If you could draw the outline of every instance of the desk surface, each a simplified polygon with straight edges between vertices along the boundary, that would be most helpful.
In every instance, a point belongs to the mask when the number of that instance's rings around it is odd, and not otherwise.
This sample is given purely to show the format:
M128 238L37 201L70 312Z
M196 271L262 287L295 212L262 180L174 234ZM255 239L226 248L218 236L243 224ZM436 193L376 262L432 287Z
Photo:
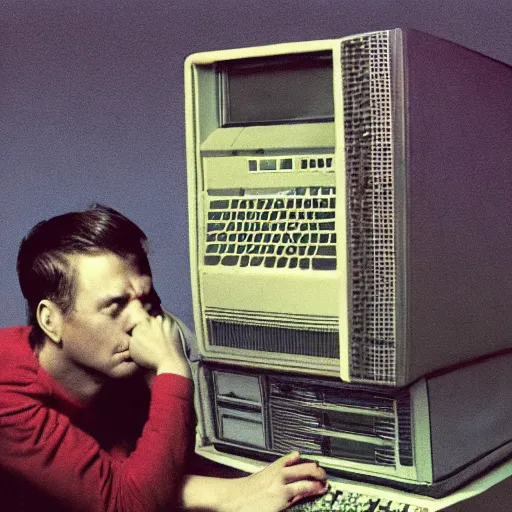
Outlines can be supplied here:
M512 477L510 477L499 483L482 493L467 500L455 504L442 510L449 512L505 512L512 511Z

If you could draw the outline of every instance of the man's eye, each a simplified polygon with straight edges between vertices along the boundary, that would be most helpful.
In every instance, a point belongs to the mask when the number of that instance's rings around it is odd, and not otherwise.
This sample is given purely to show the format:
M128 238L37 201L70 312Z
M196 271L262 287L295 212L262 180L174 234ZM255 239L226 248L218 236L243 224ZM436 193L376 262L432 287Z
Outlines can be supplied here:
M113 318L115 318L120 315L121 309L120 304L114 303L107 307L106 310L106 311L109 316Z

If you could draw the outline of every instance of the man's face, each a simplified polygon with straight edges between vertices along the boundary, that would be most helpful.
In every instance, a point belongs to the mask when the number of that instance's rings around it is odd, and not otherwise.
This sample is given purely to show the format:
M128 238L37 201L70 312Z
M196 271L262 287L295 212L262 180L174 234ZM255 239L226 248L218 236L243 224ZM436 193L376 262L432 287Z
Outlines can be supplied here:
M88 373L116 378L131 376L139 367L130 358L129 350L130 332L137 323L148 314L150 297L152 297L152 279L147 275L142 275L135 265L133 258L123 259L111 253L101 253L90 255L76 255L69 258L76 270L77 290L74 310L64 316L62 335L62 355L70 370L79 369Z

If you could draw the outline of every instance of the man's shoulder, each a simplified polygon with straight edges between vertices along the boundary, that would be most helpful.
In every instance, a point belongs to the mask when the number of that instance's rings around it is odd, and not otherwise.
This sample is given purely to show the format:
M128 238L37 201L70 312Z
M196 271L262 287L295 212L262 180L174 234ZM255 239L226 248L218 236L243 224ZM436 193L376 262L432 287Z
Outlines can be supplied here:
M10 355L12 356L25 355L30 352L29 347L29 337L31 328L27 326L12 326L0 328L0 354L2 360Z
M29 342L30 327L24 326L15 326L11 327L0 328L0 385L7 381L12 382L20 378L24 381L33 379L38 367L37 359L33 355Z
M24 338L28 338L29 333L30 335L31 327L29 326L23 325L16 325L14 326L0 327L0 339L3 339L4 337L13 338L11 337Z

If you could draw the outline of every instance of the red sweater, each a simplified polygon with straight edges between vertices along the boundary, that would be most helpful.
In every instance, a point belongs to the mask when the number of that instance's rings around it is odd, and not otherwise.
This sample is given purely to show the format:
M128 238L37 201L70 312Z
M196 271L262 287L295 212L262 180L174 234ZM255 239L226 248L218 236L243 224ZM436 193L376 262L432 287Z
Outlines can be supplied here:
M0 328L0 489L7 484L10 489L2 489L0 504L3 510L16 510L14 503L4 509L6 499L15 494L14 489L22 490L22 496L16 495L17 507L20 499L32 510L45 510L42 500L50 500L54 511L59 506L68 511L138 511L169 510L182 476L193 429L192 404L192 381L181 376L163 373L154 379L149 400L149 392L140 377L110 383L93 402L86 406L75 401L41 368L29 345L28 337L30 329L26 327Z

